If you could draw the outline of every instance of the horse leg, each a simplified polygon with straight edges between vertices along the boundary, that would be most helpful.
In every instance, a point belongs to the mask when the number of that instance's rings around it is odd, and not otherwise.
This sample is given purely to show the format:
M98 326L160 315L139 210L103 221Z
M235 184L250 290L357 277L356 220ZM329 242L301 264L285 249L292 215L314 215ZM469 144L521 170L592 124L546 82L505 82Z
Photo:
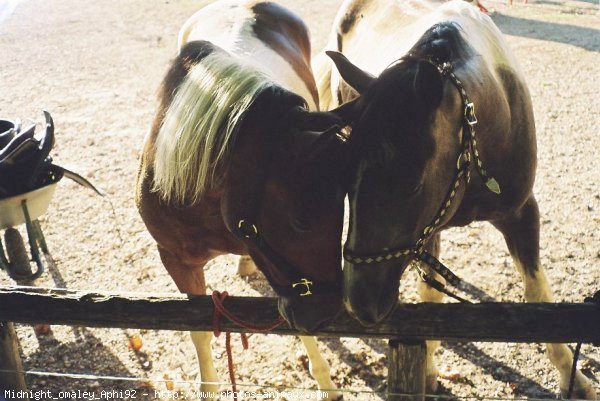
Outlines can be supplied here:
M436 393L438 386L438 376L439 372L435 360L434 355L441 342L439 340L426 341L427 346L426 373L426 388L428 393ZM441 303L445 295L431 287L422 280L418 280L417 289L422 301L427 302L432 302ZM438 233L431 239L426 247L427 251L437 258L440 252L440 234ZM445 283L444 278L431 269L427 264L421 262L421 267L432 277L441 283Z
M343 399L342 393L339 392L331 379L330 372L330 367L327 361L323 357L319 351L317 342L315 337L307 336L299 336L307 352L309 363L309 371L311 375L317 382L319 391L320 390L327 393L327 397L321 399L331 401Z
M539 261L539 212L537 202L532 195L520 210L500 220L491 222L503 235L511 255L524 283L524 295L527 302L553 302L553 295L544 270ZM561 392L565 397L568 389L573 359L573 354L565 344L548 343L546 347L548 356L552 364L558 369L560 376L560 386ZM597 399L591 381L577 370L574 383L573 397L579 399Z
M242 255L239 260L238 265L238 273L241 277L245 277L249 276L253 274L257 271L257 268L254 262L250 256L246 255Z
M206 295L206 286L203 268L206 262L202 263L196 263L191 265L183 261L178 256L159 247L159 253L163 264L179 289L183 293L195 295ZM216 370L214 366L211 346L211 342L213 334L209 332L191 331L190 335L196 349L202 383L200 388L201 392L215 394L215 397L206 397L202 399L211 400L216 399L216 395L218 391L218 385L211 383L216 383L218 379Z

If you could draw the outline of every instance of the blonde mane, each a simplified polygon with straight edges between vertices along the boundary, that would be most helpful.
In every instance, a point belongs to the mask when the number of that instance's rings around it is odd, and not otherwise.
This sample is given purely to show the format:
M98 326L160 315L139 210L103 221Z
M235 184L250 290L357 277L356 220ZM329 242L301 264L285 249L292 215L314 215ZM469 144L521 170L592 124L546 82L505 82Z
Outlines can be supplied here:
M273 85L272 81L255 68L228 54L215 52L207 56L192 67L178 88L167 110L155 143L154 174L153 191L158 192L162 200L181 205L192 205L200 200L205 191L218 185L222 178L216 174L218 168L226 163L237 127L245 113L262 90Z

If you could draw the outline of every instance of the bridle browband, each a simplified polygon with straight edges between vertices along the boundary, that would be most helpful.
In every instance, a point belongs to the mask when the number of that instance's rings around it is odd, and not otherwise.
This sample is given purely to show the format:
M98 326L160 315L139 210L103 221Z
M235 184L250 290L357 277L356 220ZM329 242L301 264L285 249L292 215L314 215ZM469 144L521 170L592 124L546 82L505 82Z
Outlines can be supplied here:
M470 183L471 159L475 160L475 168L488 189L495 194L500 194L500 187L497 181L487 173L483 166L477 147L474 127L477 123L474 104L468 96L462 83L453 72L452 65L448 62L443 62L433 59L424 59L435 65L443 77L448 77L460 93L463 106L463 134L461 142L461 150L457 158L455 177L438 212L430 224L425 227L420 237L412 247L395 248L381 253L366 255L356 255L345 246L343 256L346 261L353 264L375 264L391 260L403 258L420 261L428 265L439 274L450 284L457 287L461 280L433 255L424 249L426 244L439 227L443 219L452 205L463 178L466 184ZM461 301L466 301L465 299L448 291L442 283L436 280L417 264L415 264L421 279L434 288ZM409 54L408 58L420 59Z

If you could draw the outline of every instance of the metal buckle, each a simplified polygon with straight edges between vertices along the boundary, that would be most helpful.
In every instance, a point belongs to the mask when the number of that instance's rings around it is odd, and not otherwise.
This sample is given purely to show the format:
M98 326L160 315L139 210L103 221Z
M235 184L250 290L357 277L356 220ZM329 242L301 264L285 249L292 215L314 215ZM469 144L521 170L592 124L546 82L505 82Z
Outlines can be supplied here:
M427 282L429 277L425 271L419 266L417 264L413 264L413 265L417 271L417 273L422 281L425 282Z
M314 283L306 278L302 278L300 282L297 282L292 284L292 288L294 288L299 285L303 285L306 287L306 291L298 295L302 296L306 296L314 294L311 291L311 287Z
M351 126L345 126L340 128L336 134L336 136L337 140L344 144L348 142L350 139L352 128Z
M249 228L251 229L249 231L248 228L248 224L246 220L245 219L241 219L238 223L238 229L242 236L247 239L254 239L258 237L258 230L255 224L250 224Z
M469 102L465 104L464 116L466 121L468 125L472 127L473 126L478 122L477 118L475 114L475 110L473 102Z
M435 65L437 65L438 70L442 76L446 76L450 74L451 73L453 69L452 64L448 62L444 62L440 64L439 62L434 62Z

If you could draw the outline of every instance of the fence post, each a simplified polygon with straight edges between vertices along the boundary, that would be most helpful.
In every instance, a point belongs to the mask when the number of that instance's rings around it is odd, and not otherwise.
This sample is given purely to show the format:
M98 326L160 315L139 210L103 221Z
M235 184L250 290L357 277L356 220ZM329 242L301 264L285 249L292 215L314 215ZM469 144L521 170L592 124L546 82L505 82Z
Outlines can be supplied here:
M0 322L0 390L27 391L27 387L25 381L24 374L22 373L23 369L19 353L16 333L12 322ZM30 399L27 397L18 397L24 399ZM2 391L3 396L5 391Z
M390 339L388 343L389 354L388 361L388 401L424 401L425 397L426 367L427 348L424 340ZM393 394L414 394L410 396Z

